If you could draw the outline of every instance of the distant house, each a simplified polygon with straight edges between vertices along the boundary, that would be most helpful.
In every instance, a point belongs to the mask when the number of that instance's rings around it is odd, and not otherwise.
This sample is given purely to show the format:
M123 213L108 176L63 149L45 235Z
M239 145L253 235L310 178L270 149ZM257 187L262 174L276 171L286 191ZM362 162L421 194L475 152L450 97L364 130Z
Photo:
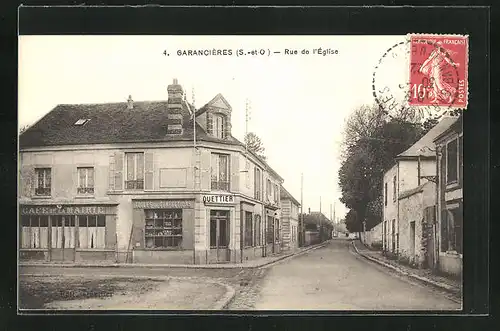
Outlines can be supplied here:
M439 251L439 269L443 272L457 276L462 274L463 244L462 240L463 236L463 128L462 117L460 117L434 140L438 151L438 164L439 172L437 184L438 190L437 208L438 208L437 218L439 226L437 235Z
M400 259L419 266L434 265L435 261L433 230L431 226L435 217L434 209L436 193L435 183L436 179L436 152L434 140L452 125L458 118L445 116L431 130L409 148L396 157L394 166L385 173L383 183L383 212L382 241L383 249L386 253L395 255Z
M285 250L293 250L298 248L299 228L299 213L300 203L283 187L281 187L280 192L281 213L282 231L282 239L283 245Z

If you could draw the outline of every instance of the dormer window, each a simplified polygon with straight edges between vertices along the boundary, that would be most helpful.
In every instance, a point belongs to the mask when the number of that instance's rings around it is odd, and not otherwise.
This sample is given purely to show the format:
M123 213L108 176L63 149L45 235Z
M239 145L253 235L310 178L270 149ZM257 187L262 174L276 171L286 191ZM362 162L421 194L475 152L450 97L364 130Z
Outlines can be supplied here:
M89 119L80 119L73 124L76 126L82 126L89 122L91 120Z
M213 123L212 121L213 127L212 131L214 136L220 139L223 139L224 137L224 116L220 114L214 114L213 117Z

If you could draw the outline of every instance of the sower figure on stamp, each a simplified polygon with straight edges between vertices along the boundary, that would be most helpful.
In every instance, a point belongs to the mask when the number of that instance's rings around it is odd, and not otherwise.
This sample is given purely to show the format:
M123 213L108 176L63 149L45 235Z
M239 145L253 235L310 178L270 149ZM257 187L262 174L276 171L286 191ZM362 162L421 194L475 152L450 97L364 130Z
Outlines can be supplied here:
M442 43L438 41L437 43L439 47L435 48L424 62L419 69L419 72L429 77L430 81L430 86L433 90L434 98L433 102L437 102L437 99L449 103L453 102L453 98L456 93L457 89L446 82L446 79L443 74L445 66L450 65L457 68L459 64L452 61L449 56L449 52L456 53L448 50L446 53L441 46Z

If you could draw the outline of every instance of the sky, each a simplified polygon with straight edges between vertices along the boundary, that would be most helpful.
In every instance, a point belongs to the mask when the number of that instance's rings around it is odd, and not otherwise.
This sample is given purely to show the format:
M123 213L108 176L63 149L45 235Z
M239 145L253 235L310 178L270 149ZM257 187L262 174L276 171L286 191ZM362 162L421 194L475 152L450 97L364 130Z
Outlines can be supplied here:
M125 102L130 94L135 101L167 100L167 86L176 78L186 91L188 101L193 101L200 108L220 92L232 107L232 135L242 141L245 133L245 118L246 100L250 100L248 131L254 132L262 139L269 165L284 178L284 186L297 200L301 200L301 174L303 174L303 207L305 212L321 210L329 218L331 206L335 205L335 216L342 218L348 210L340 201L341 193L338 183L339 159L343 128L347 117L357 106L373 104L372 83L373 72L386 50L402 40L403 36L20 36L19 41L19 93L18 116L19 126L32 125L59 104ZM232 51L232 56L179 56L176 51L227 49ZM264 49L266 54L237 56L239 48L246 52ZM312 51L319 48L338 51L338 54L316 55ZM285 49L296 50L298 54L285 54ZM310 54L302 54L302 50L308 50Z

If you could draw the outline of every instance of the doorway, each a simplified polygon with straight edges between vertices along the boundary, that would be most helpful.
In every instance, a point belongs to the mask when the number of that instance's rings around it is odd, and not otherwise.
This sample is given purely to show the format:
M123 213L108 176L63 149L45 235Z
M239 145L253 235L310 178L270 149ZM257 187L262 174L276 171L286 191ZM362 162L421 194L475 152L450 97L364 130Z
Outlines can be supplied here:
M415 263L415 221L411 221L413 222L410 222L410 261L413 263Z
M52 262L53 261L75 262L75 257L76 237L75 233L76 229L76 217L72 215L70 216L52 216L50 220L51 222L51 250L50 254Z
M215 258L216 262L226 262L230 261L230 253L229 249L230 235L230 226L229 211L225 210L210 210L210 250L211 255Z

